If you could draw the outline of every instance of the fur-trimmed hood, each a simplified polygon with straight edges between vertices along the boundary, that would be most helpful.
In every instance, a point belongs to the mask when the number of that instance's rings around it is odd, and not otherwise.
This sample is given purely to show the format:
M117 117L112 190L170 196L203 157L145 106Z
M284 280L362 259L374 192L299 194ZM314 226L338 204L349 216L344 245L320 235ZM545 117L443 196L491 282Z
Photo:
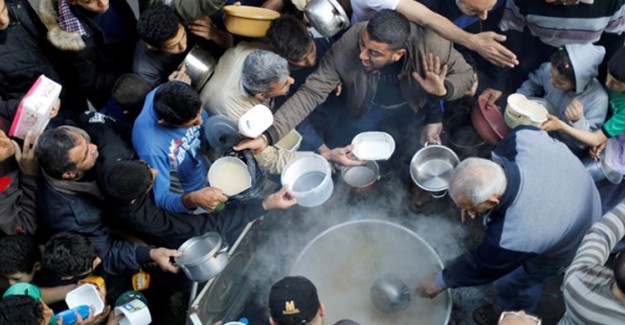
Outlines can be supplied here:
M68 51L79 51L84 49L86 45L81 35L77 32L67 32L61 28L58 22L59 18L58 7L58 0L41 0L39 4L39 15L41 20L48 29L47 36L48 39L52 45L61 50Z

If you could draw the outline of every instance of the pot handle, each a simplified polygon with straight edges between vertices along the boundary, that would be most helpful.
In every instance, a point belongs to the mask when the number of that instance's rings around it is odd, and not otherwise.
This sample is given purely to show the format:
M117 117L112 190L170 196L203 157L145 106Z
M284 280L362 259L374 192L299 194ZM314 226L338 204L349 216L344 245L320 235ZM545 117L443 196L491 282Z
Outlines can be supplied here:
M226 243L224 243L222 247L219 251L216 252L214 256L216 257L221 254L226 253L226 255L229 249L229 245Z
M343 16L337 11L337 16L339 21L339 25L341 29L345 28L349 22L346 20L344 16Z
M426 141L423 146L424 147L426 147L430 145L441 145L441 143L440 142L436 142L430 143Z

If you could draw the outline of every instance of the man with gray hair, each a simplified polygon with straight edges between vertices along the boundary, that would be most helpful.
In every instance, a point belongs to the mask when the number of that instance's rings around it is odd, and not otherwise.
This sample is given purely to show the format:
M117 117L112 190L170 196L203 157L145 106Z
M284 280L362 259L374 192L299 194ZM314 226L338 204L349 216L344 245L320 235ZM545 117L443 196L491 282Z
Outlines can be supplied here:
M511 131L493 151L492 161L478 158L469 158L459 164L451 177L449 194L461 210L461 221L468 215L472 220L482 213L487 229L482 243L474 250L458 257L446 265L442 271L431 275L420 283L418 290L422 296L433 297L447 288L481 285L492 282L497 295L497 305L489 305L476 309L473 315L478 324L494 324L500 310L524 310L529 313L534 313L545 279L562 272L570 264L585 233L601 215L600 198L592 180L581 164L565 145L550 138L546 132L530 126L520 126Z
M261 104L271 107L271 98L286 94L294 80L289 75L287 60L274 53L266 50L266 44L241 42L238 45L226 51L217 64L214 74L201 91L200 95L203 106L207 108L211 115L224 115L237 120L246 112L256 105Z

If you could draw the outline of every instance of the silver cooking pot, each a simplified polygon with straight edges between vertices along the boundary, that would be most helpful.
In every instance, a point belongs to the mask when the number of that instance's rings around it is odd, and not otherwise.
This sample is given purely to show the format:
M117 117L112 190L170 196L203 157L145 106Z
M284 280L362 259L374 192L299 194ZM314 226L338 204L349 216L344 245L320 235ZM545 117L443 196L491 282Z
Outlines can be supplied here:
M193 237L184 242L177 250L182 254L175 258L175 262L184 272L189 279L195 282L204 282L209 280L217 275L225 268L228 263L228 245L224 242L219 234L215 232L207 232L204 235Z
M306 15L312 26L321 34L326 37L332 37L340 31L350 26L349 19L343 8L341 6L336 0L313 0L307 4L304 9Z
M378 220L356 220L336 225L326 230L312 240L303 250L295 262L290 274L304 276L311 280L323 296L325 311L324 322L332 324L342 319L350 319L362 324L404 324L437 325L447 324L450 318L452 301L449 290L444 290L433 299L424 298L417 295L407 298L396 299L394 295L387 295L392 301L402 304L388 312L380 309L371 295L371 289L380 284L379 280L384 279L386 274L392 274L411 288L432 273L442 270L443 266L442 262L434 250L419 236L407 228L390 222Z
M218 60L212 53L198 45L196 45L186 56L182 63L186 68L186 73L190 78L192 83L192 87L197 90L201 90L208 80L209 80L213 73Z
M424 147L417 151L412 158L410 165L410 174L414 183L422 189L431 193L435 198L439 198L445 196L448 188L451 175L453 171L460 161L457 155L452 150L445 146L436 144L432 145L426 143Z

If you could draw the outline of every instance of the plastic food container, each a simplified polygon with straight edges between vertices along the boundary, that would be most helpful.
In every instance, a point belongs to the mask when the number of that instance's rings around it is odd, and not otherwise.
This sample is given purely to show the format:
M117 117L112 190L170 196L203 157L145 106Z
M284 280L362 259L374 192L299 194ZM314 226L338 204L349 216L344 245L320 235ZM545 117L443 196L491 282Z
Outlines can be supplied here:
M97 288L92 284L87 283L82 285L71 291L66 294L65 301L70 310L81 305L94 306L94 315L100 314L104 309L105 305L99 292Z
M364 132L357 135L352 141L354 148L353 152L356 157L361 160L386 160L391 157L395 149L395 142L392 136L384 132Z

